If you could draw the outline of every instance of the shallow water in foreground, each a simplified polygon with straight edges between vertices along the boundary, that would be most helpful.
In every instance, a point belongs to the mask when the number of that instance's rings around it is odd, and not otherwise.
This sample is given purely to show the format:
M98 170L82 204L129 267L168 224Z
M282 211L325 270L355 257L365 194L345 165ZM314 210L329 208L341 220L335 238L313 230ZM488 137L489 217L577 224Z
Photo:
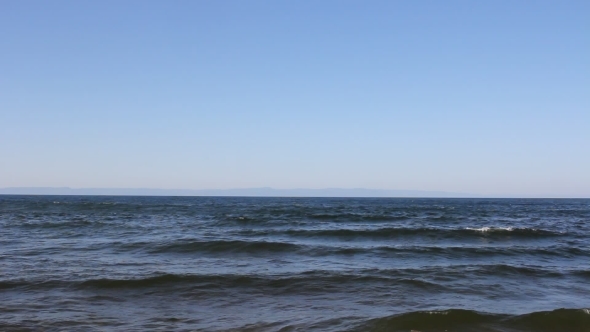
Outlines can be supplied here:
M410 331L590 331L590 199L495 199L291 198L43 196L0 196L0 331Z

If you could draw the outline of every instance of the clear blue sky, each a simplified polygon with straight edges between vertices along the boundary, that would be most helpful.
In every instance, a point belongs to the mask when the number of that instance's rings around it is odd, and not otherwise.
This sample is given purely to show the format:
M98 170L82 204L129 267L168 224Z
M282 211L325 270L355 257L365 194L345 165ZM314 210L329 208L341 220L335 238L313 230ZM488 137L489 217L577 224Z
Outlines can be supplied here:
M143 1L11 1L0 2L0 186L139 187L193 189L260 187L291 188L360 187L382 189L440 190L498 196L590 196L590 1L452 1Z

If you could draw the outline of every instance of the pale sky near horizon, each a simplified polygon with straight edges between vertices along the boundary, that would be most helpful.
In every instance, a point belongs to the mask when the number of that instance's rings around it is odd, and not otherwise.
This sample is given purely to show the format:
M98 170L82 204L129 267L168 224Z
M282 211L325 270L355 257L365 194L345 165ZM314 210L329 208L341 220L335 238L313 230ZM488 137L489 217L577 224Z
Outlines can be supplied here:
M359 187L381 189L434 190L501 196L590 196L590 1L344 1L18 1L1 1L0 7L0 186L139 187L191 189L214 189L256 187L294 188Z

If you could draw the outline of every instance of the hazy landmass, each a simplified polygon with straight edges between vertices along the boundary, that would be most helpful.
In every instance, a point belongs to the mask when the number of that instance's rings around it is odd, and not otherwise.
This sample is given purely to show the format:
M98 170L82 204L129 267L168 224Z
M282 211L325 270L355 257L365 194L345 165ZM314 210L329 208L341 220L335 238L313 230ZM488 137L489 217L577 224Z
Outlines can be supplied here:
M403 190L392 190L357 188L293 189L276 189L268 187L254 188L228 189L207 189L201 190L179 189L128 188L80 188L58 187L10 187L8 188L0 188L0 194L9 195L119 195L142 196L252 196L283 197L479 197L472 194L437 191Z

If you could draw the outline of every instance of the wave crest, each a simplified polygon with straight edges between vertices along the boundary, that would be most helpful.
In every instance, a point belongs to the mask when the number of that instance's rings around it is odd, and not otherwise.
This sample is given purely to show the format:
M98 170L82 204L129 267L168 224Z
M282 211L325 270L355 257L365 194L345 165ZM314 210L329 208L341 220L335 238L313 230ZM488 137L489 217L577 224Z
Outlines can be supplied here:
M590 309L558 309L551 311L534 312L529 314L519 315L493 314L461 309L451 309L439 311L420 311L400 314L376 319L362 327L359 331L383 332L388 331L400 331L417 330L422 332L433 331L444 331L448 329L455 331L531 331L554 332L562 331L577 332L590 332Z

